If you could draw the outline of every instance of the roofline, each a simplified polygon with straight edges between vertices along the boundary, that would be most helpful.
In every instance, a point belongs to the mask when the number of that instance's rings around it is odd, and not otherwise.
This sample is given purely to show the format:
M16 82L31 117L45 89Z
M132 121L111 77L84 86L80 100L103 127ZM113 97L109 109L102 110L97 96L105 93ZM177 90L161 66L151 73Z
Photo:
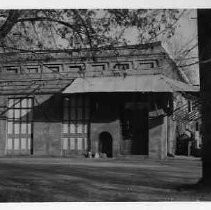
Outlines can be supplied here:
M187 76L177 65L174 59L165 48L161 43L161 46L164 50L165 51L168 58L172 63L175 67L178 73L184 81L185 82L188 84L194 85L190 82L190 80Z

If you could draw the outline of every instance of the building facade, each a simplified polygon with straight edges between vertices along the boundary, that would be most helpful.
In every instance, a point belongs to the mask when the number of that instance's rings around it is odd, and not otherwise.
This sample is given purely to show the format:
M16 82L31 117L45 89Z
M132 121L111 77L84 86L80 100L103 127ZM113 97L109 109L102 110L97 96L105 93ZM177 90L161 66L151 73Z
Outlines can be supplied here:
M100 48L96 50L85 49L58 51L10 52L2 53L0 57L1 61L0 86L0 155L69 156L92 154L107 157L138 155L161 159L166 157L168 153L174 153L176 134L175 130L176 124L173 118L175 92L195 92L199 90L185 83L184 77L162 47L160 42L150 44L121 47Z

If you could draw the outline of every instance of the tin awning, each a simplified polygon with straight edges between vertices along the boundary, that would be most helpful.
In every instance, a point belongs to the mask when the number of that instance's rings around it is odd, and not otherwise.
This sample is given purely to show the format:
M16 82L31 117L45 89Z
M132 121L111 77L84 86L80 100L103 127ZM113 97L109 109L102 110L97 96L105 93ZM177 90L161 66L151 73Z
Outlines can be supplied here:
M136 75L138 76L114 77L109 76L105 77L96 77L78 78L73 81L69 86L64 89L63 93L83 93L106 92L199 92L199 87L194 86L175 80L169 78L163 75Z

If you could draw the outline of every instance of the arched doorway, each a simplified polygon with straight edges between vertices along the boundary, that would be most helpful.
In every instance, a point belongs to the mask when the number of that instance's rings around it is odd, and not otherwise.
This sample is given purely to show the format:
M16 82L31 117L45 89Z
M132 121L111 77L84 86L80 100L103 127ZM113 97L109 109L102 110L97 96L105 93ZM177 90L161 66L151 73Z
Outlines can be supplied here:
M102 132L99 136L99 151L100 153L104 153L108 156L106 157L112 157L112 137L110 133L106 132Z

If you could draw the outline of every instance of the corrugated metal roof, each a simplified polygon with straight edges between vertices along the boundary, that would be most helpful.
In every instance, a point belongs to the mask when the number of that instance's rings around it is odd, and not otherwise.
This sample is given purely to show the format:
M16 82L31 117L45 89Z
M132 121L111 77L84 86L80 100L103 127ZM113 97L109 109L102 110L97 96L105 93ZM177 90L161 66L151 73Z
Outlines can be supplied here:
M136 76L116 77L102 77L82 78L78 78L74 80L72 84L67 87L62 93L81 93L104 92L198 92L200 88L175 80L171 79L165 76L160 74L161 75L140 75Z

